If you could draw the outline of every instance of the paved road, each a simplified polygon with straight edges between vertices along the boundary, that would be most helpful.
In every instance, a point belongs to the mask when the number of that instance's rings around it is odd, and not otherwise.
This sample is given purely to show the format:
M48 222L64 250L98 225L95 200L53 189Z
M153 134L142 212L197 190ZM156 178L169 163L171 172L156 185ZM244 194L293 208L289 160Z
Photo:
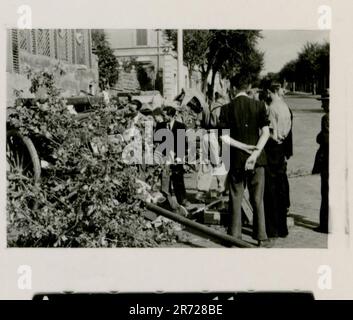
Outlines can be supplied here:
M318 146L316 142L316 137L320 129L321 118L323 115L320 102L313 98L304 98L287 97L286 101L293 111L293 143L294 155L288 163L288 171L289 175L304 174L310 173L312 168L316 150L317 150Z
M322 234L317 233L312 230L319 222L319 211L321 199L320 190L320 177L317 175L310 175L312 168L316 151L318 148L316 141L316 137L320 130L321 123L321 119L324 113L321 108L321 103L317 100L313 98L296 98L288 97L286 100L293 111L293 146L294 152L293 156L288 162L288 170L290 185L291 205L290 212L295 221L295 225L290 231L290 235L285 239L279 239L275 247L291 247L298 248L300 247L323 248L327 247L327 236Z

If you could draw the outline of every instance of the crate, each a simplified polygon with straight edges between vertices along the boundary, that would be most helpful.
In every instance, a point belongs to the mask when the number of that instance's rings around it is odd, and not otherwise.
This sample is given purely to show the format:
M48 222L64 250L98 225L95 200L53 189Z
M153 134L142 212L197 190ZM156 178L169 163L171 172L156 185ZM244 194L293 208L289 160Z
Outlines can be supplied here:
M203 222L204 224L215 225L221 225L222 215L221 211L213 210L205 210L204 213L203 218Z

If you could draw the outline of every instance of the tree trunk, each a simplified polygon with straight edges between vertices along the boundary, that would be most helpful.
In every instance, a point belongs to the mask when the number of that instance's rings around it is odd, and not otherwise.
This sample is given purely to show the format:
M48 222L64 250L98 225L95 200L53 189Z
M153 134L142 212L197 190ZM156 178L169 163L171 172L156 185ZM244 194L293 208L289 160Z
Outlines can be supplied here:
M207 92L207 88L208 82L207 83L208 77L208 76L211 70L211 66L209 65L207 65L207 69L206 69L203 67L201 67L202 86L202 91L206 96Z
M202 81L202 93L206 95L207 91L207 86L208 82L207 81L208 76L208 72L206 73L201 73Z
M217 72L218 71L212 70L212 76L211 81L210 92L208 93L208 97L210 101L211 104L213 100L214 87L215 83L215 79Z
M192 88L192 71L193 71L191 67L189 68L188 69L189 83L189 88Z

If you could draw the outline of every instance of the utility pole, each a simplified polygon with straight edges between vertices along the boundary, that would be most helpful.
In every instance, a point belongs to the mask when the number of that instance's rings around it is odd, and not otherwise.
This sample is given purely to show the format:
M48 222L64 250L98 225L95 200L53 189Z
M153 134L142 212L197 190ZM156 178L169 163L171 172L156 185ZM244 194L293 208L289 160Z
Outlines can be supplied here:
M156 90L156 81L158 77L159 73L160 65L160 29L156 29L157 39L157 61L156 70L154 78L154 90Z
M157 31L157 74L158 74L160 67L160 29L155 30Z
M184 86L184 81L183 66L184 68L183 61L183 31L182 29L178 29L177 34L177 94L179 94L183 88Z

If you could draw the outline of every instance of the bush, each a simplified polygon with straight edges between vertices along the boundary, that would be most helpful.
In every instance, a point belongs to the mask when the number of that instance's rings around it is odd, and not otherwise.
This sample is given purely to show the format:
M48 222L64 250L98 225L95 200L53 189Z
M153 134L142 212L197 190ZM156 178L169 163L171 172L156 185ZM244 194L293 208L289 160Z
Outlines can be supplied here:
M96 105L87 119L79 121L77 116L70 113L63 98L59 97L59 91L53 88L52 78L42 73L31 73L32 84L40 83L48 88L48 100L44 103L38 103L31 107L17 106L9 119L10 126L31 138L39 148L41 157L48 161L49 165L42 173L40 184L36 185L30 178L24 176L19 172L7 171L8 186L7 193L8 245L15 247L151 247L167 242L174 242L175 236L172 222L164 222L157 228L143 217L144 206L137 194L138 187L135 180L141 173L138 166L128 165L122 161L122 151L126 144L123 140L111 139L112 135L122 134L129 126L132 116L129 105ZM145 178L149 181L155 181L155 172L158 168L152 167ZM92 142L98 147L98 152L93 148Z

